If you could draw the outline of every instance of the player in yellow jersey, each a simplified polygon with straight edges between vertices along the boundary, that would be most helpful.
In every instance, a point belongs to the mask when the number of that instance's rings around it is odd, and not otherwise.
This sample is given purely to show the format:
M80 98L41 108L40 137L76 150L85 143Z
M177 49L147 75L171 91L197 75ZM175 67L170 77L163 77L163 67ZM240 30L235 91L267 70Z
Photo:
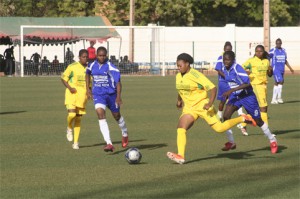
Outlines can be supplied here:
M272 75L272 68L270 65L268 58L268 54L265 50L264 46L260 45L257 45L255 49L255 56L249 59L242 65L247 72L249 76L251 85L252 85L253 89L258 101L261 113L262 120L266 123L268 124L267 107L268 109L267 98L267 74L270 78Z
M84 49L79 51L79 62L75 62L69 65L63 73L61 78L63 83L66 88L65 95L65 104L68 112L67 121L67 137L68 141L73 142L73 127L74 129L74 142L72 146L73 149L79 149L79 145L78 141L81 127L81 119L82 115L86 114L85 106L87 101L86 92L86 84L85 79L86 69L88 57L88 51Z
M250 123L256 125L255 121L249 116L243 115L233 119L228 120L222 123L217 116L215 108L213 107L213 103L216 97L217 89L213 83L204 75L200 72L190 67L190 64L193 64L193 58L189 54L183 53L177 56L177 65L179 72L176 76L176 88L178 92L177 107L180 108L184 107L178 123L177 130L177 140L178 154L171 152L166 153L169 158L177 163L182 164L185 162L186 134L187 130L192 127L193 124L199 117L205 120L212 128L215 132L221 133L242 122ZM210 97L208 97L207 91L210 91Z

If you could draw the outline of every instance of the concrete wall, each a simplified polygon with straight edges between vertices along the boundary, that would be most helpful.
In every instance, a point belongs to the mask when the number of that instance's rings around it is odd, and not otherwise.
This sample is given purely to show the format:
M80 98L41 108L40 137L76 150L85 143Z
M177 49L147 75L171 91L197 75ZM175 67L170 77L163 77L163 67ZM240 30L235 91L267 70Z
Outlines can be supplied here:
M233 24L229 24L224 27L167 27L154 30L143 28L135 29L135 41L134 62L151 62L151 58L156 62L175 62L178 54L185 52L193 55L196 62L205 61L210 62L212 67L217 58L222 52L225 41L231 41L237 56L237 60L240 64L253 55L255 46L260 43L263 43L263 27L237 27ZM300 27L272 27L270 36L271 40L271 47L274 47L276 38L281 38L283 42L283 47L287 50L288 56L288 60L294 68L300 70ZM100 43L96 43L95 47L104 46L109 48L110 55L122 56L129 55L129 28L117 29L123 39L113 38L108 40L108 42ZM54 55L57 55L60 62L63 62L64 56L63 46L44 46L42 49L41 46L26 46L24 49L24 54L28 60L33 53L37 52L45 56L51 61L54 59ZM65 46L71 48L77 60L78 53L80 49L89 47L89 43L83 41L75 44ZM19 61L20 49L17 45L15 51L16 60ZM0 54L2 54L8 46L1 45L0 48Z

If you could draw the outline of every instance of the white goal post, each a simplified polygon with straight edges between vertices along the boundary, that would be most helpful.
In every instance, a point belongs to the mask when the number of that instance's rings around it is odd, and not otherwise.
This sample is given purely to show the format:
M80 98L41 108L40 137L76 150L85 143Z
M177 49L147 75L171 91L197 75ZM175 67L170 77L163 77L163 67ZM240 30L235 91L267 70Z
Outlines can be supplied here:
M128 30L134 30L134 43L133 41L134 48L133 53L135 56L138 55L137 58L139 63L150 63L150 66L142 66L149 71L155 68L157 73L151 73L160 75L165 76L166 72L165 59L165 26L58 26L36 25L21 25L20 28L20 76L24 78L24 59L23 61L24 53L24 41L25 29L31 29L29 28L40 29L102 29L113 28L117 31L124 32L128 32ZM127 49L129 45L129 37L127 33L125 34L119 34L121 35L118 42L118 51L117 56L120 57L121 51L127 50L127 53L129 53ZM146 29L150 31L148 35L135 34L141 29ZM109 38L107 44L112 40L117 38ZM145 44L140 40L144 40L148 42L148 44ZM140 53L142 52L146 52L143 54L147 54L147 57ZM80 38L78 39L85 40L84 38ZM115 44L118 41L114 41Z

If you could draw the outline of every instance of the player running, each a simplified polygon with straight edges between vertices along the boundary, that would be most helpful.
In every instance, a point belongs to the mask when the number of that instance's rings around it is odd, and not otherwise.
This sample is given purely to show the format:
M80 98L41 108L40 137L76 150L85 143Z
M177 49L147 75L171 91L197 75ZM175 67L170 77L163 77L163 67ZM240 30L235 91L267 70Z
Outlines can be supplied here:
M226 80L231 89L223 94L224 97L229 98L224 112L224 119L225 121L231 118L232 114L239 108L243 106L249 115L250 114L255 121L257 126L261 127L262 131L269 140L270 141L271 153L276 153L278 149L277 142L276 138L274 136L271 132L269 128L267 123L262 120L260 109L257 99L250 84L250 80L245 70L239 64L235 63L235 55L233 51L228 51L224 53L223 59L224 65L222 70L225 76L225 80ZM222 150L227 151L231 149L235 149L236 145L234 141L233 135L231 133L231 137L228 137L229 142L227 142Z
M274 82L275 80L273 91L273 95L272 99L271 104L281 104L283 103L282 96L282 89L284 81L285 64L293 74L294 72L294 71L287 60L287 54L285 49L281 47L282 43L281 39L279 37L276 41L276 47L271 49L269 53L269 55L271 59L271 63L273 70Z
M257 45L255 49L255 53L254 57L250 58L242 65L243 67L246 71L249 76L251 84L251 85L256 96L259 104L261 115L263 121L268 124L267 107L268 109L267 98L267 76L271 77L272 75L272 69L269 62L268 58L268 54L265 50L264 46L260 45Z
M189 54L183 53L177 56L177 65L179 72L176 76L176 88L178 92L177 107L180 108L184 107L177 126L177 140L178 154L171 152L166 153L169 158L177 163L182 164L185 162L186 134L187 130L192 127L194 123L199 117L203 119L211 126L213 130L219 133L222 133L238 123L245 122L255 125L254 120L249 116L243 115L233 119L228 120L222 123L221 122L216 114L216 110L214 108L213 103L216 97L217 89L213 83L204 75L200 72L190 67L190 64L193 64L193 59ZM208 91L210 91L210 97L206 96Z
M74 129L74 142L72 146L73 149L79 149L79 145L78 141L81 127L81 119L82 115L86 114L85 106L87 101L86 94L85 74L87 63L88 54L87 50L83 49L79 51L79 62L75 62L69 65L63 73L61 78L62 82L66 88L65 95L65 104L68 111L67 122L67 137L68 141L73 142L73 127ZM74 121L74 127L72 126Z
M217 100L221 101L219 103L217 115L218 115L221 121L223 121L223 112L224 106L227 100L222 96L224 92L230 90L230 88L224 78L226 78L225 77L222 71L223 63L223 54L219 56L216 64L215 69L218 73L218 91ZM244 123L242 123L237 125L240 129L243 135L248 136L248 134L246 128L246 124ZM223 50L224 50L224 52L228 51L232 51L232 47L231 43L227 41L228 42L225 42ZM241 115L243 114L242 108L241 107L238 111L238 114ZM230 129L228 133L231 134L232 134L232 130Z
M95 109L98 117L99 122L100 130L107 145L104 147L104 151L109 152L114 152L114 147L111 140L110 133L106 118L106 108L109 108L114 118L117 122L122 132L122 147L126 148L128 144L128 133L125 121L120 112L120 107L122 103L121 94L122 85L121 84L120 73L116 66L109 62L107 58L107 49L104 47L99 47L97 50L97 59L89 65L89 66L86 70L86 76L87 94L88 98L94 100ZM92 92L88 86L90 83L90 77L93 77Z

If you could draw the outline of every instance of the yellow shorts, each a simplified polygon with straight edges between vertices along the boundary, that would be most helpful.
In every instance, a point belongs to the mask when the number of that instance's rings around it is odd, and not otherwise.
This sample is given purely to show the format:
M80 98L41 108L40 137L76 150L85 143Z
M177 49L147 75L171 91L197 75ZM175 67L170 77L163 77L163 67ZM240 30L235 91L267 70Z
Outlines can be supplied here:
M255 85L252 85L253 89L254 92L258 101L259 105L259 107L264 107L268 106L267 101L267 85L265 84L259 84Z
M216 110L213 105L209 110L207 110L203 109L204 105L208 103L208 99L204 99L206 100L203 100L195 106L191 107L185 107L184 106L183 111L180 117L181 117L186 114L189 114L193 116L195 121L199 118L199 117L203 119L210 125L212 125L220 121L217 116L216 114Z
M85 115L86 113L86 109L85 108L81 108L77 107L74 105L70 104L66 104L66 108L67 110L71 109L75 109L76 110L76 114Z

